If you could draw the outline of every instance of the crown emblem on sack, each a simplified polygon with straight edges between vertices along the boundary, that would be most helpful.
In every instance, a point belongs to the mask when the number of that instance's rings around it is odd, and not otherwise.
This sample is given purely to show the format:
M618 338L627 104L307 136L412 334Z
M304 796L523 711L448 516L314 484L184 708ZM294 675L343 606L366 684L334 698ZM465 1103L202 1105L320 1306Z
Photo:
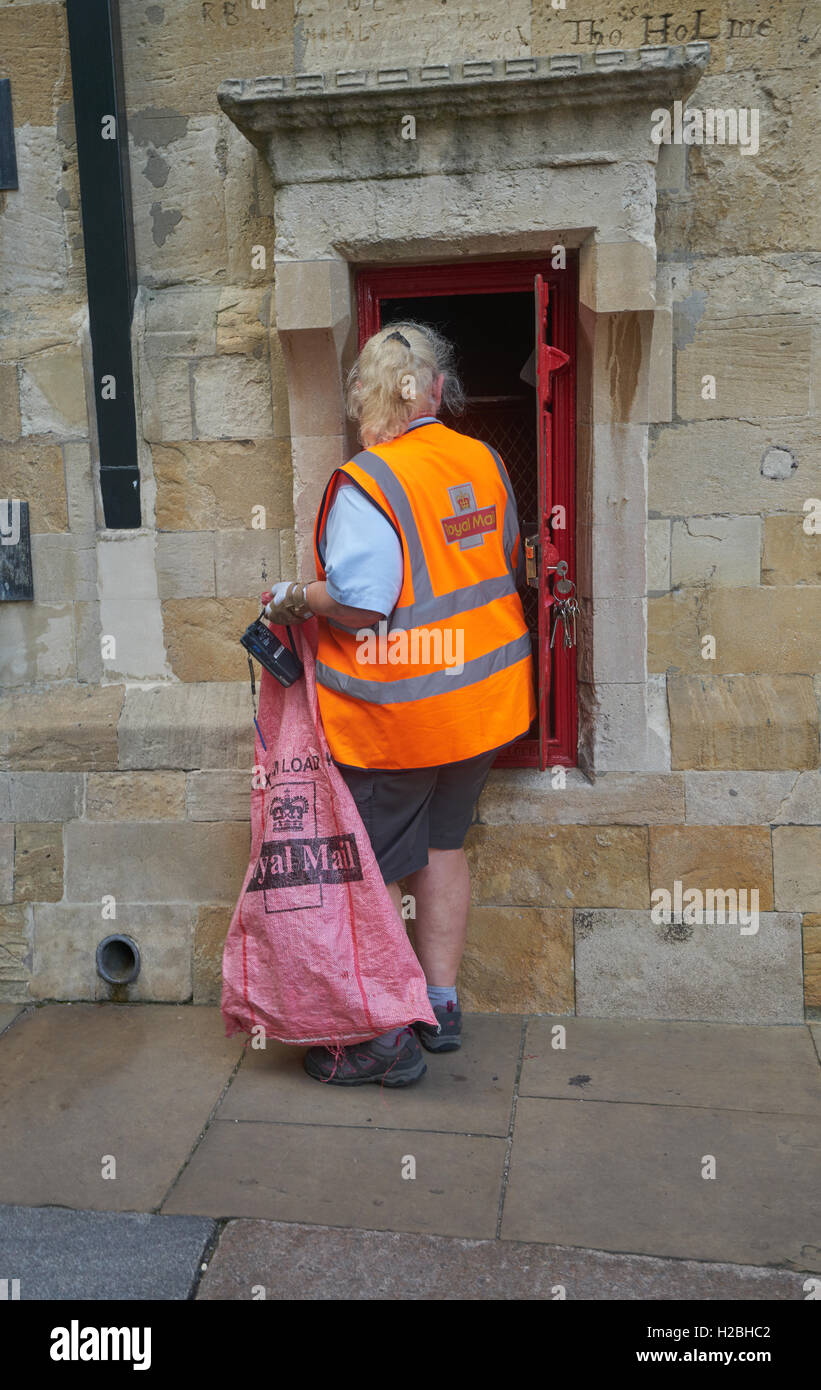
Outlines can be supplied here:
M300 827L308 808L308 799L302 795L293 797L287 792L284 797L273 798L270 809L271 822L278 827Z
M457 504L461 510L466 510L470 508L471 504L471 498L467 493L457 494Z

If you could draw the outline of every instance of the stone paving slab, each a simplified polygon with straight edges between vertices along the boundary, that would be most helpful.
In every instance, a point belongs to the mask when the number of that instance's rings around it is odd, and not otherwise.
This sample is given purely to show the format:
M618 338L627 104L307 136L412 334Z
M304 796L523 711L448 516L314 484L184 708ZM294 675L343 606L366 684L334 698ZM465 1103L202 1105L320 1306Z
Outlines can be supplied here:
M2 1004L0 1007L0 1034L4 1031L22 1011L23 1006L18 1004Z
M342 1127L214 1121L164 1205L163 1211L226 1217L246 1216L388 1230L413 1231L473 1237L493 1237L496 1231L506 1145L504 1139L396 1130L372 1131ZM407 1156L416 1160L416 1179L401 1177Z
M821 1067L808 1029L804 1026L752 1026L678 1022L542 1017L528 1022L519 1095L673 1105L813 1115L821 1119ZM566 1031L564 1050L552 1048L553 1030L560 1023Z
M219 1119L273 1121L357 1127L457 1132L503 1136L508 1133L518 1057L521 1045L522 1019L516 1016L474 1015L465 1016L462 1050L438 1055L425 1053L428 1071L417 1086L391 1089L375 1085L347 1088L323 1084L308 1077L301 1066L304 1050L270 1042L264 1050L249 1049L218 1113Z
M267 1300L553 1300L563 1295L567 1300L805 1300L804 1274L738 1265L652 1258L511 1241L453 1239L439 1236L245 1220L229 1221L197 1293L197 1300L241 1300L259 1296L260 1285Z
M216 1232L216 1223L200 1217L98 1212L51 1207L0 1206L0 1278L19 1279L19 1300L185 1300L190 1296L201 1268L204 1251Z
M821 1271L821 1121L808 1117L696 1108L522 1098L517 1107L511 1163L501 1235L505 1238L625 1252ZM703 1156L716 1158L716 1179L701 1177Z
M196 1142L242 1052L242 1039L225 1039L218 1009L192 1006L66 1004L38 1008L0 1037L0 1201L36 1206L53 1204L110 1211L150 1210L158 1207ZM116 1178L102 1178L103 1155L116 1158Z

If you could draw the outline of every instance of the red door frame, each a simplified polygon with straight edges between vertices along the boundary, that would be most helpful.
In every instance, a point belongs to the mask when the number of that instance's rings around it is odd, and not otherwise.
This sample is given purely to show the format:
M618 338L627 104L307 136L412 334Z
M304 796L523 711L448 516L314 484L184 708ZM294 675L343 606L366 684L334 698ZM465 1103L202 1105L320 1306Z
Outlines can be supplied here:
M553 411L552 503L566 508L566 529L554 530L552 538L561 558L568 562L568 576L575 579L575 387L578 272L576 258L569 254L565 270L552 269L549 259L537 260L361 268L357 277L359 347L380 327L382 299L493 293L534 292L534 277L540 273L548 284L551 307L552 344L570 357L569 365L552 377ZM576 766L578 717L576 667L576 649L566 650L557 642L551 655L553 727L547 746L547 765ZM507 753L497 758L496 766L539 767L538 739L522 739Z

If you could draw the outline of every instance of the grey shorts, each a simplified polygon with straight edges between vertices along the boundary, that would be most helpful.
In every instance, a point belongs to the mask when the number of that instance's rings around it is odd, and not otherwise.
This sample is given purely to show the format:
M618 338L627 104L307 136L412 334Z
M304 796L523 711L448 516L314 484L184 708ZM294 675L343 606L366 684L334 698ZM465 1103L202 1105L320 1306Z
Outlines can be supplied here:
M352 794L374 850L380 870L386 883L391 883L427 865L429 848L445 850L461 848L474 815L475 807L492 765L500 750L496 749L471 759L429 768L405 770L356 769L336 764Z

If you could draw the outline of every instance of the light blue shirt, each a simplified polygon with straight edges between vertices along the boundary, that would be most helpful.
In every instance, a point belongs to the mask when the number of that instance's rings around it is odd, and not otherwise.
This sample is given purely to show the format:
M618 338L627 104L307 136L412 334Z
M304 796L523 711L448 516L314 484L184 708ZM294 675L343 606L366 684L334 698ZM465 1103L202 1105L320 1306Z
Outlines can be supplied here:
M343 476L328 515L324 537L326 581L329 595L342 605L374 611L389 617L396 605L403 583L403 556L401 543L393 526L371 499ZM436 417L426 416L410 423L409 430L430 423L438 423Z

